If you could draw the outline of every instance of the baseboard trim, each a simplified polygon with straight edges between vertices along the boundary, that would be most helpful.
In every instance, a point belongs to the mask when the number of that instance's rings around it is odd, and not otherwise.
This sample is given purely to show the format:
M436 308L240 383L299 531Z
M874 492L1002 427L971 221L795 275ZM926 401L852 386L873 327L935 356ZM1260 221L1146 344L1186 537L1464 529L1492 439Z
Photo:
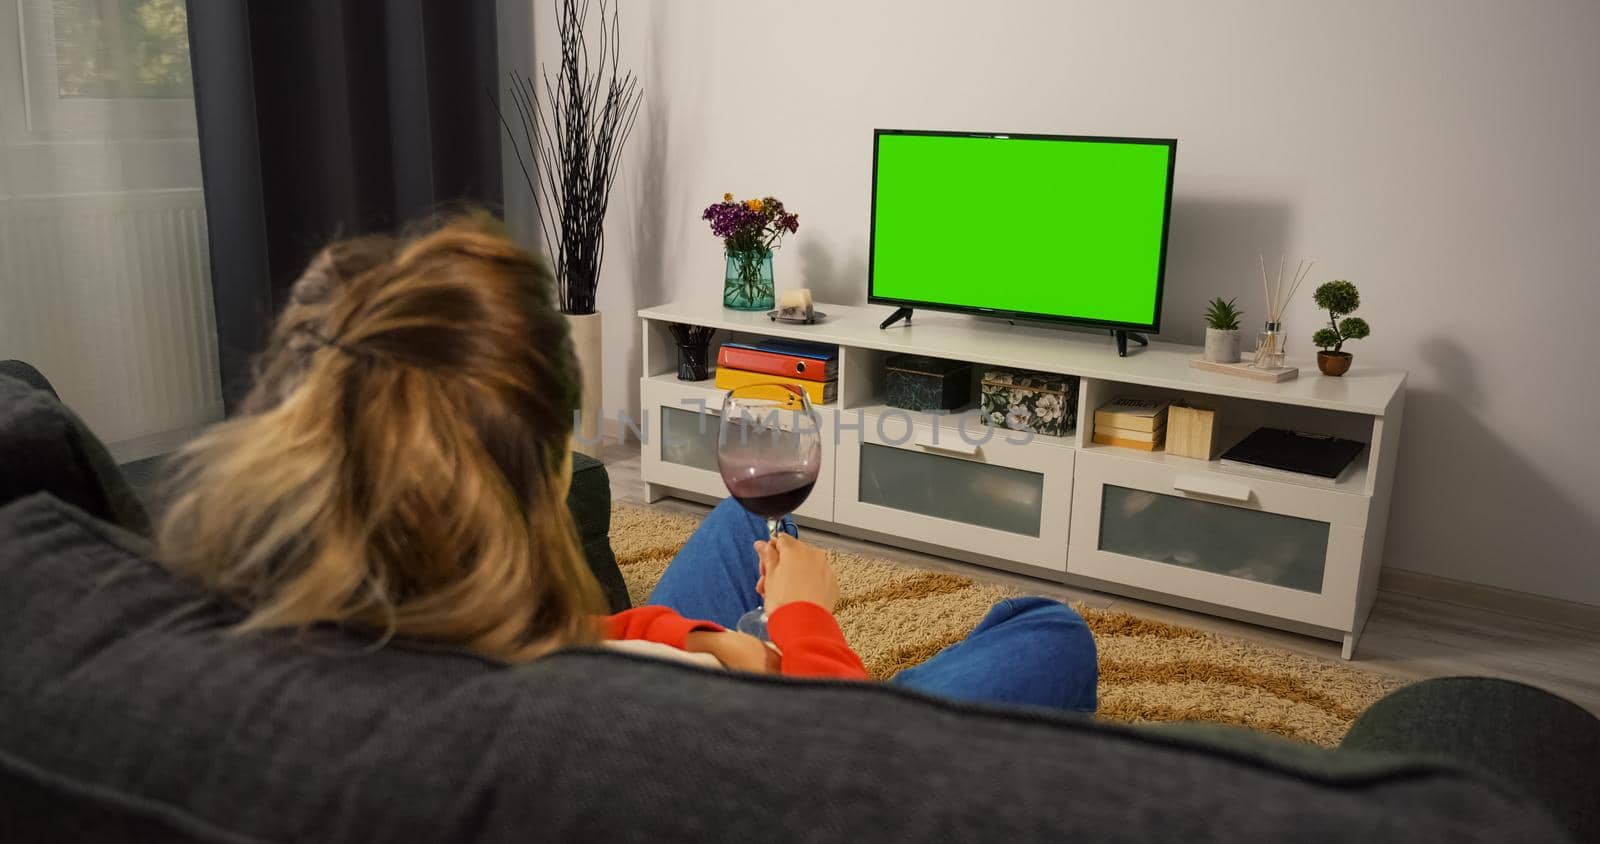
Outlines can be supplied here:
M1386 567L1381 571L1379 589L1384 592L1421 598L1593 632L1600 632L1600 607L1407 570Z
M175 451L185 445L223 417L223 408L219 403L204 414L207 421L132 439L109 442L105 446L114 461L120 465Z
M618 418L612 417L604 420L603 428L606 441L614 444L640 446L640 441L634 430ZM648 431L644 432L648 435Z
M598 442L586 442L582 437L581 432L575 430L572 445L574 451L597 459L603 459L601 456L607 447L613 445L627 445L632 438L629 430L616 419L602 419L598 432L599 437Z

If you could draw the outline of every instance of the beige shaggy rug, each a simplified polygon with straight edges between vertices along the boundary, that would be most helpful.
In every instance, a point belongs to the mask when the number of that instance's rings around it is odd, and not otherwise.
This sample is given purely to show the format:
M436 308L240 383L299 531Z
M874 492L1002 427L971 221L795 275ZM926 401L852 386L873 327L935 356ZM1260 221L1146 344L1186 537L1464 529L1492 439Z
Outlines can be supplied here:
M1248 727L1325 746L1337 745L1359 712L1404 682L1346 665L1327 662L1238 639L1146 619L1128 613L1076 606L1095 635L1099 659L1099 716L1120 721L1208 721ZM848 641L862 658L873 677L882 679L924 660L968 634L995 602L1018 593L1011 589L958 575L921 569L877 558L831 551L842 594L835 613ZM610 538L635 605L642 602L699 521L696 517L647 507L619 505L614 509Z

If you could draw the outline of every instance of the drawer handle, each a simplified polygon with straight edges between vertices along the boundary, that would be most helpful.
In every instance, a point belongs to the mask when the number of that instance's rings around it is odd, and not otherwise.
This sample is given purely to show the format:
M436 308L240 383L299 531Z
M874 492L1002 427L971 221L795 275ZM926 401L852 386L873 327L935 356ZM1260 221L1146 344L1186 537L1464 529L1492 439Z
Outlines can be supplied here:
M1180 476L1173 481L1173 488L1182 492L1247 503L1251 500L1252 491L1249 486L1224 480L1211 476Z
M978 451L978 445L970 443L956 434L946 432L936 443L932 434L918 434L915 440L915 444L924 450L949 453L970 456L975 456Z

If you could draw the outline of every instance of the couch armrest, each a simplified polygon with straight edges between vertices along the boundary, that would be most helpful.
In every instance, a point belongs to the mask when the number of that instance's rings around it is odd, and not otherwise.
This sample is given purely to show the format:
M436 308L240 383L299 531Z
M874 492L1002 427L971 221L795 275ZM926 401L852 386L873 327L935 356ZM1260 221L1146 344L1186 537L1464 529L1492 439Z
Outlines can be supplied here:
M43 491L94 516L146 537L153 533L149 514L103 444L71 410L62 404L47 381L33 368L12 360L0 368L0 505Z
M602 588L611 612L620 612L632 607L629 595L609 542L609 529L611 509L611 494L607 470L599 460L574 452L572 478L568 502L588 564Z

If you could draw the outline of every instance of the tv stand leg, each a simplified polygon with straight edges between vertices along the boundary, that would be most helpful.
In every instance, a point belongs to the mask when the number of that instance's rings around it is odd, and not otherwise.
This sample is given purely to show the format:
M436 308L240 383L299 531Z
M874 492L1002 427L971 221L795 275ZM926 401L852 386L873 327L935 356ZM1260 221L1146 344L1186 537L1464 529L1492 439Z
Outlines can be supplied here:
M1115 339L1119 356L1124 357L1128 356L1128 342L1130 338L1141 346L1149 346L1148 338L1142 333L1119 329L1110 330Z
M901 307L896 310L886 319L880 323L880 330L886 329L903 318L909 325L913 313L913 309L909 307Z

